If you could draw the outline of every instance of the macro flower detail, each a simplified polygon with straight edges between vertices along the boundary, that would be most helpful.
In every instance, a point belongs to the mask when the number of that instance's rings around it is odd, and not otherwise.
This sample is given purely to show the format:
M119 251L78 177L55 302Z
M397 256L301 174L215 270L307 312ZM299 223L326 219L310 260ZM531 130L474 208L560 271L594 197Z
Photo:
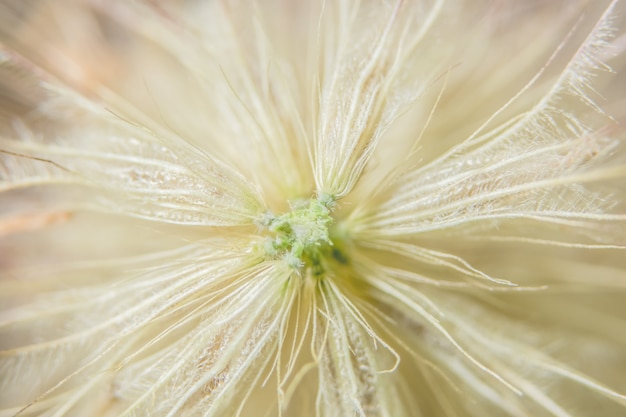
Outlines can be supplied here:
M228 0L19 2L0 0L0 416L161 416L614 417L626 413L626 272L625 105L626 7L623 1L343 0Z

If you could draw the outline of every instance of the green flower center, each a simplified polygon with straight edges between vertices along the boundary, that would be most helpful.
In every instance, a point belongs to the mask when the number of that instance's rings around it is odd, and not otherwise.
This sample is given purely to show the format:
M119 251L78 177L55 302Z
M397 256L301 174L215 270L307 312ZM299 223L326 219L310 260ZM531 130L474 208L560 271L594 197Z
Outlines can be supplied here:
M269 232L263 248L267 256L276 259L280 258L285 259L295 269L311 269L313 275L320 275L324 270L325 257L333 254L333 242L330 236L329 228L334 222L331 212L334 205L334 199L328 196L319 196L318 198L292 203L290 211L280 215L267 214L259 224Z

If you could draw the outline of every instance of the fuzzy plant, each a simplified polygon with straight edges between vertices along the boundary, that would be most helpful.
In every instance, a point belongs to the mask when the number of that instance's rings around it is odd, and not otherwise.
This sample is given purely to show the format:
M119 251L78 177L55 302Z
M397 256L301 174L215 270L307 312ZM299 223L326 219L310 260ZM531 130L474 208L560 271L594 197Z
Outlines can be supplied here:
M0 0L0 417L136 417L215 416L258 417L614 417L626 415L626 71L626 2L617 0L29 0Z

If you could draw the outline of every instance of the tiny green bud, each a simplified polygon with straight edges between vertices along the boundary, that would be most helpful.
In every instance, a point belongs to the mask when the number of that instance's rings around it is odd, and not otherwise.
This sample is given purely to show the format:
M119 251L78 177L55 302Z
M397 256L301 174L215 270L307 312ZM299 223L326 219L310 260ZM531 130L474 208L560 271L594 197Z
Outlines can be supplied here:
M334 221L331 215L331 210L335 203L331 195L322 195L315 199L291 203L291 211L276 216L268 212L257 222L260 227L268 230L272 234L264 243L263 248L266 255L272 258L283 258L295 269L314 266L318 271L320 267L320 260L325 249L333 245L329 235L329 227Z

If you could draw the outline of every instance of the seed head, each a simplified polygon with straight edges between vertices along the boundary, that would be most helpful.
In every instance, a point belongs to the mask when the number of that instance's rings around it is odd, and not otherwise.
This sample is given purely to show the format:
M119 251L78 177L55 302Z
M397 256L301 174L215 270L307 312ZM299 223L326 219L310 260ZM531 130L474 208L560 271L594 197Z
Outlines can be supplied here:
M176 1L72 0L43 2L0 0L0 416L105 417L241 416L320 417L612 417L626 415L625 258L626 188L625 128L626 2L618 0L532 1L506 0L194 0Z

